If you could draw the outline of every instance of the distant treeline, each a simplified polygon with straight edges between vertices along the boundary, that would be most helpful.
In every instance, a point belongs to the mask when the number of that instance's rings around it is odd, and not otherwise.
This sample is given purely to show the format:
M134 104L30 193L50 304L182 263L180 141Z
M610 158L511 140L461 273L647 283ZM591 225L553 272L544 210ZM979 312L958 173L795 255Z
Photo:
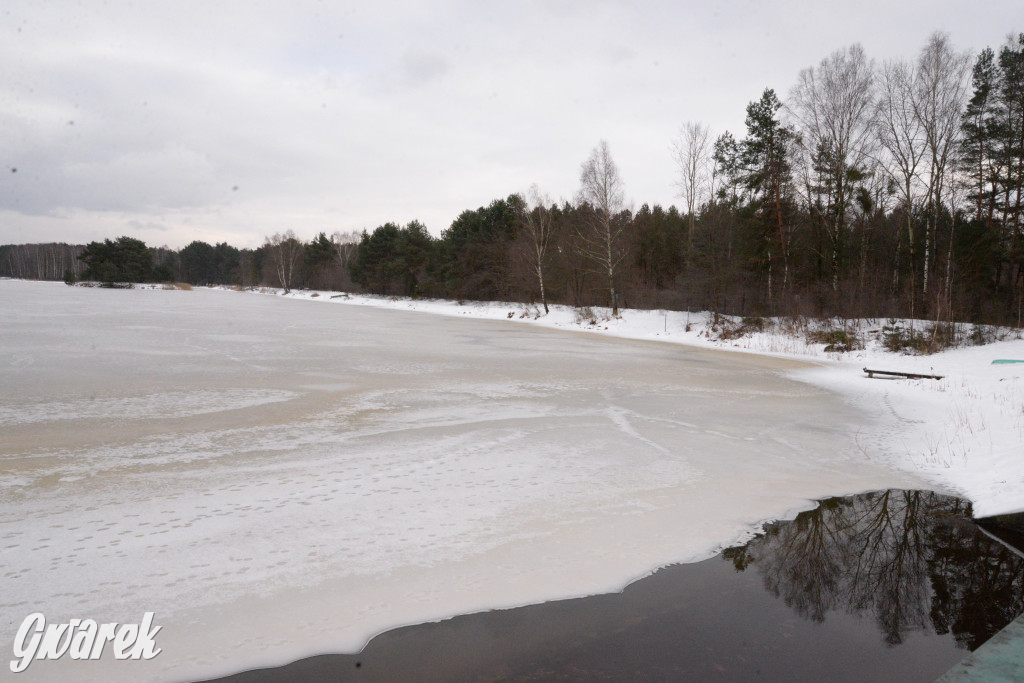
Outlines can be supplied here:
M150 248L128 237L85 245L16 245L0 247L0 275L48 279L173 280L191 283L352 290L378 294L459 299L708 310L730 314L865 317L911 317L1020 325L1024 290L1024 33L976 56L955 51L943 34L934 34L914 61L870 62L858 44L837 52L802 72L784 104L770 88L747 106L746 134L741 140L726 132L714 138L702 123L687 123L672 144L683 208L642 205L634 210L623 205L624 183L604 141L580 167L580 191L572 201L550 202L534 187L528 198L516 193L463 213L436 238L418 221L384 224L371 231L319 234L306 243L291 231L269 237L255 250L197 241L180 250Z
M0 277L10 277L24 279L49 280L60 280L68 276L76 278L84 274L85 266L78 258L84 249L84 245L72 245L64 243L41 244L0 245Z

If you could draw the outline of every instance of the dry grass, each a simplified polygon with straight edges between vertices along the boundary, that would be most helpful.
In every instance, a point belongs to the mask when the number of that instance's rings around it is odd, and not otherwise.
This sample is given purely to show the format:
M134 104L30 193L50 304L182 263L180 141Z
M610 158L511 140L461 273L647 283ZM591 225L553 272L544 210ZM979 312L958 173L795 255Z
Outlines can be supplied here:
M162 289L167 290L171 290L192 291L192 286L188 283L178 282L176 283L167 283L163 284Z
M720 325L717 338L722 341L726 341L738 339L749 335L755 333L764 331L768 325L768 321L760 317L743 317L739 323L728 319L723 316L720 321Z
M597 317L593 310L589 307L578 307L574 313L574 324L579 325L597 325L598 323Z
M806 336L808 343L825 344L824 351L828 353L846 353L854 350L863 348L863 342L859 339L855 333L840 329L821 329L808 332Z

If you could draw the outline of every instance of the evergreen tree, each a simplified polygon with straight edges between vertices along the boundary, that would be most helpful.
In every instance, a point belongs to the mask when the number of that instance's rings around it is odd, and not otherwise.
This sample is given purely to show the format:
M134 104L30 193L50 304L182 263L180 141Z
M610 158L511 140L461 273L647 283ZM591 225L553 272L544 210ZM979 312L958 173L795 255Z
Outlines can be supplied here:
M973 94L967 106L962 119L963 140L962 145L962 163L964 172L971 178L971 189L969 198L976 207L975 216L978 221L992 221L995 205L995 169L992 157L993 138L996 132L996 98L998 93L999 79L993 51L986 47L979 55L973 68L972 78Z
M211 282L219 284L240 284L240 265L241 253L239 249L223 242L215 244L213 258L214 270Z
M238 282L239 278L240 250L226 243L219 243L214 246L196 239L178 253L178 265L179 277L182 281L195 285L229 284Z
M683 271L684 261L684 246L688 244L688 221L684 219L673 206L667 213L661 206L655 205L653 210L645 203L633 218L633 227L631 231L634 241L632 250L635 260L635 267L639 269L643 282L657 289L663 289L674 282L677 276Z
M335 256L334 244L329 240L324 232L320 232L306 247L304 251L304 260L307 267L312 268L322 267L329 263Z
M996 154L1000 168L1001 187L996 198L996 204L1003 213L1006 227L1015 238L1019 236L1022 225L1022 206L1024 191L1024 32L1014 41L1010 41L1001 48L998 60L1000 75L998 107L998 138Z
M789 253L784 207L791 182L792 171L789 156L789 149L794 137L793 132L781 122L777 115L781 105L773 89L767 88L760 100L748 104L746 117L747 135L740 148L740 156L744 170L743 182L758 203L758 211L762 218L768 270L768 299L772 301L772 265L775 260L782 260L783 291L788 287Z
M85 278L111 284L118 282L148 282L152 280L153 272L153 261L151 252L142 241L131 237L123 236L114 241L107 239L102 242L90 242L79 257L86 265Z
M404 228L390 222L378 227L371 233L363 232L351 270L353 280L373 293L382 295L397 294L414 297L421 293L421 286L427 279L435 241L421 222L413 220Z
M715 187L715 198L730 205L735 205L738 201L743 184L742 180L743 176L740 146L732 134L727 130L715 140L712 154L713 164L712 182Z
M505 199L494 200L488 206L462 212L450 226L442 232L440 248L445 293L460 299L491 300L506 297L510 292L511 246L517 235L517 230L525 203L521 197L513 194Z
M399 226L390 222L377 227L372 233L363 232L351 270L353 280L372 293L382 295L390 294L394 277L394 262L397 255Z
M166 283L174 280L174 271L168 264L164 263L154 268L152 277L153 281Z
M304 253L304 264L305 282L307 287L327 288L330 277L330 270L337 261L337 253L334 243L326 236L325 232L320 232L312 241L305 246Z
M430 234L425 225L417 220L413 220L400 232L398 248L399 262L398 270L400 274L403 286L403 295L408 296L420 296L427 284L435 240Z
M184 247L179 253L179 267L180 279L184 282L195 285L208 285L215 282L215 250L213 246L203 241L197 240Z

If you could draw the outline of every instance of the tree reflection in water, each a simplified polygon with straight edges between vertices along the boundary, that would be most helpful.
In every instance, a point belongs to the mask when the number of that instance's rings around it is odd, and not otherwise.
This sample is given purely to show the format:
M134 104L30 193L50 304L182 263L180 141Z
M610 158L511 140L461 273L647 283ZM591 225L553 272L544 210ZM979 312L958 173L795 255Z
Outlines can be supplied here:
M801 616L822 623L830 612L839 611L872 617L889 646L899 645L910 632L952 633L960 647L974 650L1024 611L1024 559L984 534L970 519L970 504L960 499L925 491L891 490L822 501L816 510L801 513L794 521L767 524L762 534L743 546L728 549L722 554L739 572L755 566L768 590Z

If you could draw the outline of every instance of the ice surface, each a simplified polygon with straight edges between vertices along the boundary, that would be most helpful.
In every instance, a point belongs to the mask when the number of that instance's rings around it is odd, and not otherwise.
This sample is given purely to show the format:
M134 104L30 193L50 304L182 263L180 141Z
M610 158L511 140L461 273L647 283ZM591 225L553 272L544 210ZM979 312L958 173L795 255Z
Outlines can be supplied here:
M923 484L858 436L893 422L834 393L784 376L803 366L792 361L555 331L535 327L262 297L223 291L102 290L0 280L0 602L1 641L8 653L21 620L39 610L53 623L75 618L136 622L153 610L162 654L150 662L35 662L18 680L173 680L216 675L322 652L355 651L381 629L472 611L612 591L666 563L697 560L748 534L762 520L792 515L818 497Z
M552 306L550 314L541 315L538 306L497 302L474 302L464 305L455 302L294 291L290 297L353 305L403 309L452 316L501 320L631 339L650 340L743 353L753 353L812 362L812 366L788 376L843 393L850 402L884 419L857 434L857 443L887 457L892 464L924 477L934 488L953 491L973 502L976 517L1024 511L1024 458L1020 457L1024 436L1024 364L992 365L995 358L1024 359L1024 340L1020 329L996 329L1002 341L915 357L886 350L878 334L891 321L874 319L830 321L840 329L848 329L865 341L864 347L848 353L825 352L826 344L812 342L797 331L780 330L771 319L766 329L736 338L719 339L712 331L712 315L705 312L624 309L617 319L606 309L594 309L594 318L584 320L572 307ZM863 367L943 375L940 381L866 377ZM903 329L929 330L931 323L927 321L896 320ZM971 326L958 323L961 334L971 334ZM276 296L280 291L262 290Z

